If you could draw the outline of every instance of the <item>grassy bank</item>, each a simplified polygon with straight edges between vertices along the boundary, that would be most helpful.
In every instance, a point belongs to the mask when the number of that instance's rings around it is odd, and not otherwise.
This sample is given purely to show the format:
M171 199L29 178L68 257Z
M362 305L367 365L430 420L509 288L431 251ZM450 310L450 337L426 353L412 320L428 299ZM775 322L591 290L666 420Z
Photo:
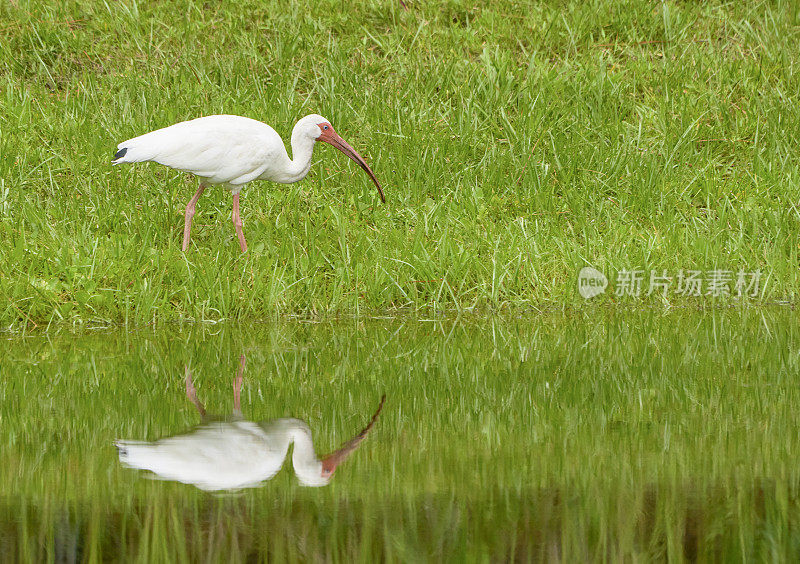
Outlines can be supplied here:
M769 279L765 298L792 299L798 292L800 79L798 6L792 3L517 2L441 3L357 2L46 2L17 0L0 5L0 321L5 326L56 321L254 318L280 313L511 306L582 301L575 290L576 271L588 263L609 274L622 269L761 269ZM287 138L296 119L312 111L328 117L347 141L362 151L385 186L388 202L381 206L365 174L330 147L318 148L310 176L297 186L251 183L243 197L243 217L251 251L241 256L230 219L231 197L217 188L200 199L191 251L180 252L183 208L196 187L192 178L156 165L111 168L109 161L118 141L182 120L214 113L235 113L267 121Z

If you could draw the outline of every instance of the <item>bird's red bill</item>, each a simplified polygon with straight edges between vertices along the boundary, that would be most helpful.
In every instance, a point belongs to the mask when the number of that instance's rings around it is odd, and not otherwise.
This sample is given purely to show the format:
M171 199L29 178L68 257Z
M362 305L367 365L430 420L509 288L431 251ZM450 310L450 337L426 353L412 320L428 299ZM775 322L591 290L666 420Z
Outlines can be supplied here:
M385 393L381 399L378 407L367 426L357 435L332 453L323 458L322 463L323 475L330 476L336 469L351 453L355 451L360 444L365 438L374 425L383 407L386 398Z
M361 155L346 142L336 133L332 129L325 131L320 135L319 140L330 144L345 154L362 168L370 177L377 187L381 201L385 204L385 197L380 184L374 174Z

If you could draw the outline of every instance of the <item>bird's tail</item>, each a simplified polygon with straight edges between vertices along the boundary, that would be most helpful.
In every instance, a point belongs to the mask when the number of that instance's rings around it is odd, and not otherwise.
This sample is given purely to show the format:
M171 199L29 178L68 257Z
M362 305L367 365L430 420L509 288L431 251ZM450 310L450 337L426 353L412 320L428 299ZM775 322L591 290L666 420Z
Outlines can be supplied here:
M138 441L120 440L116 440L113 444L117 447L119 458L121 463L127 466L137 468L146 468L148 460L153 450L151 443Z
M131 163L147 161L151 160L153 156L150 151L144 150L143 148L133 144L127 144L130 142L123 142L118 147L118 149L111 161L113 165L125 163Z
M125 156L128 151L129 150L124 147L119 149L115 154L112 161L112 165L121 164L119 163L130 162L125 160Z
M147 136L152 136L152 133L124 141L117 146L117 150L111 161L113 165L125 163L131 163L148 161L153 159L155 155L154 150L154 141L158 140L157 138L153 140Z

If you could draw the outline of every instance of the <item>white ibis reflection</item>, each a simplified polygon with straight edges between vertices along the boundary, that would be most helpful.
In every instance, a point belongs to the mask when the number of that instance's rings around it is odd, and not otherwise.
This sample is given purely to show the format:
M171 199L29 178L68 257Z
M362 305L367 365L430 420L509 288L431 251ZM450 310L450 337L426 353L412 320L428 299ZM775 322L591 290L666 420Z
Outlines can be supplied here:
M203 423L189 432L151 442L116 440L120 462L128 467L151 471L157 478L191 484L205 491L233 490L258 486L275 475L280 469L293 443L292 463L299 481L306 486L323 486L329 483L335 471L357 448L373 427L385 401L385 395L381 398L380 405L365 428L336 451L320 459L315 454L310 427L303 421L292 417L257 423L244 419L240 410L240 396L245 360L242 355L238 374L234 382L234 414L225 420L210 420L202 403L198 400L188 366L185 373L186 394L195 406L203 419Z

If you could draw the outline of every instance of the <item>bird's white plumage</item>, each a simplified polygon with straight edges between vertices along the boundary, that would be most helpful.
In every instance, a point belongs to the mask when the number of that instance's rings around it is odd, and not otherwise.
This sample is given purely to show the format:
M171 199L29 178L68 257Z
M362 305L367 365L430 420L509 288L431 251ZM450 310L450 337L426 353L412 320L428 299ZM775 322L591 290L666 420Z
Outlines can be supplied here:
M125 150L125 154L114 160L114 164L151 161L194 174L210 184L229 184L237 194L243 184L258 179L287 183L301 179L309 170L315 139L320 134L316 124L327 121L321 116L313 114L300 120L293 130L292 141L294 161L289 157L280 135L270 126L254 119L231 115L213 115L179 123L124 141L117 146L118 150Z
M290 445L294 442L293 465L300 482L309 486L327 485L329 479L321 476L322 464L315 455L310 430L306 423L298 419L288 418L273 421L263 425L248 421L216 422L200 426L191 432L150 442L130 441L117 441L120 460L125 466L152 471L158 478L190 484L207 491L240 489L257 486L274 476L282 466Z

